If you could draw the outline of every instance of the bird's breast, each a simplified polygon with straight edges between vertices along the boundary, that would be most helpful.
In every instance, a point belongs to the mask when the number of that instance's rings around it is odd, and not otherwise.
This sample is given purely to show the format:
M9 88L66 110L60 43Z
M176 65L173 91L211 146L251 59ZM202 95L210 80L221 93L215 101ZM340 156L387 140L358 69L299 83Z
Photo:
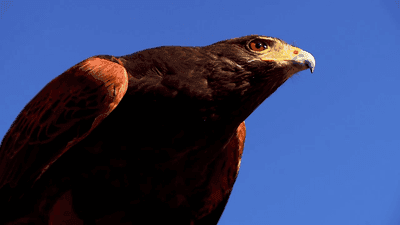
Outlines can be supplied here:
M205 121L188 116L184 117L180 112L173 113L142 109L120 105L83 141L70 150L80 154L75 160L74 167L79 167L79 171L73 183L72 193L74 197L75 207L78 215L88 215L92 212L99 212L93 217L99 217L102 213L114 211L120 209L128 209L136 215L145 214L149 211L149 207L156 211L165 212L170 211L171 215L178 212L185 211L190 215L195 212L200 216L210 212L230 189L234 181L227 181L228 177L235 177L237 172L238 157L230 156L237 153L229 152L225 147L235 132L218 132L203 124ZM214 205L210 206L210 201L216 201ZM230 162L226 163L229 158Z

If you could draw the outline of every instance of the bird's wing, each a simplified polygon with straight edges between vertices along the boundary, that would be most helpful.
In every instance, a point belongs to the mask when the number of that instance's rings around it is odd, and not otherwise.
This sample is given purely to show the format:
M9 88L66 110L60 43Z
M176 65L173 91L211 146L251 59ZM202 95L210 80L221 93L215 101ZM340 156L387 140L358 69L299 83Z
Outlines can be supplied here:
M0 190L6 185L12 188L26 186L32 186L51 165L70 148L82 140L106 117L113 111L127 91L128 81L128 76L126 71L119 60L113 57L107 59L96 57L91 57L74 66L50 82L28 103L18 116L5 136L0 147Z
M222 214L229 199L232 189L237 177L240 167L246 134L245 122L243 121L238 127L236 131L236 135L233 136L230 141L224 149L225 150L232 154L226 159L228 160L224 165L231 168L237 170L231 170L227 168L226 169L231 172L226 179L222 179L223 181L221 187L221 189L225 190L225 193L222 193L222 196L214 195L216 202L219 202L213 210L207 215L193 223L196 225L202 225L217 224ZM214 205L213 203L209 205Z

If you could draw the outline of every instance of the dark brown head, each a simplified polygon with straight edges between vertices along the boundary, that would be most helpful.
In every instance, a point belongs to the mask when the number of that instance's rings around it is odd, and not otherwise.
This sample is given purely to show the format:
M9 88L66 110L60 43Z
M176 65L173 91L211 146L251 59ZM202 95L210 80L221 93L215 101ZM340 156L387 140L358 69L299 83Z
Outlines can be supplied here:
M214 91L216 97L229 99L233 103L241 106L237 109L232 108L231 114L238 110L237 114L243 115L242 111L247 111L246 117L280 86L288 79L297 72L308 69L313 73L315 66L315 59L311 54L298 48L288 44L281 39L265 36L253 35L222 41L202 48L201 50L210 56L214 57L215 65L214 73L208 77L208 84Z

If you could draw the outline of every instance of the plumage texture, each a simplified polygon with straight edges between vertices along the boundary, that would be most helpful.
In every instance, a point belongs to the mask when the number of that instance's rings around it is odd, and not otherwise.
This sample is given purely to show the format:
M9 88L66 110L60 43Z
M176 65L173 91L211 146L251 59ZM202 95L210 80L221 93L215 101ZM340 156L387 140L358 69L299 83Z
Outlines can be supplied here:
M21 112L4 138L0 147L0 207L6 208L3 220L12 224L22 224L32 221L36 224L61 224L61 221L73 220L78 224L135 224L139 221L144 221L148 224L217 224L227 202L238 173L244 145L245 133L244 121L266 98L295 73L308 68L314 70L315 60L311 55L278 39L264 36L253 35L224 41L203 47L159 47L120 57L102 55L86 59L57 77L42 89Z

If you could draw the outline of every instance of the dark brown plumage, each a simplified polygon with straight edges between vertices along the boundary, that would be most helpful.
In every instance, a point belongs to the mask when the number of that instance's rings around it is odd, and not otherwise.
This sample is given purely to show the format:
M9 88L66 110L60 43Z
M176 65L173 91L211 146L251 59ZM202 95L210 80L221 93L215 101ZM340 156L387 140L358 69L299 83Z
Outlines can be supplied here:
M244 121L263 101L296 72L309 68L313 71L316 62L311 55L278 39L264 36L252 35L224 41L203 47L159 47L120 57L106 56L94 56L83 61L60 75L43 88L23 109L3 139L0 149L0 207L6 210L0 219L11 224L23 224L29 221L35 224L66 224L65 220L79 224L145 224L179 224L197 225L202 224L217 224L227 202L239 170L245 135Z

